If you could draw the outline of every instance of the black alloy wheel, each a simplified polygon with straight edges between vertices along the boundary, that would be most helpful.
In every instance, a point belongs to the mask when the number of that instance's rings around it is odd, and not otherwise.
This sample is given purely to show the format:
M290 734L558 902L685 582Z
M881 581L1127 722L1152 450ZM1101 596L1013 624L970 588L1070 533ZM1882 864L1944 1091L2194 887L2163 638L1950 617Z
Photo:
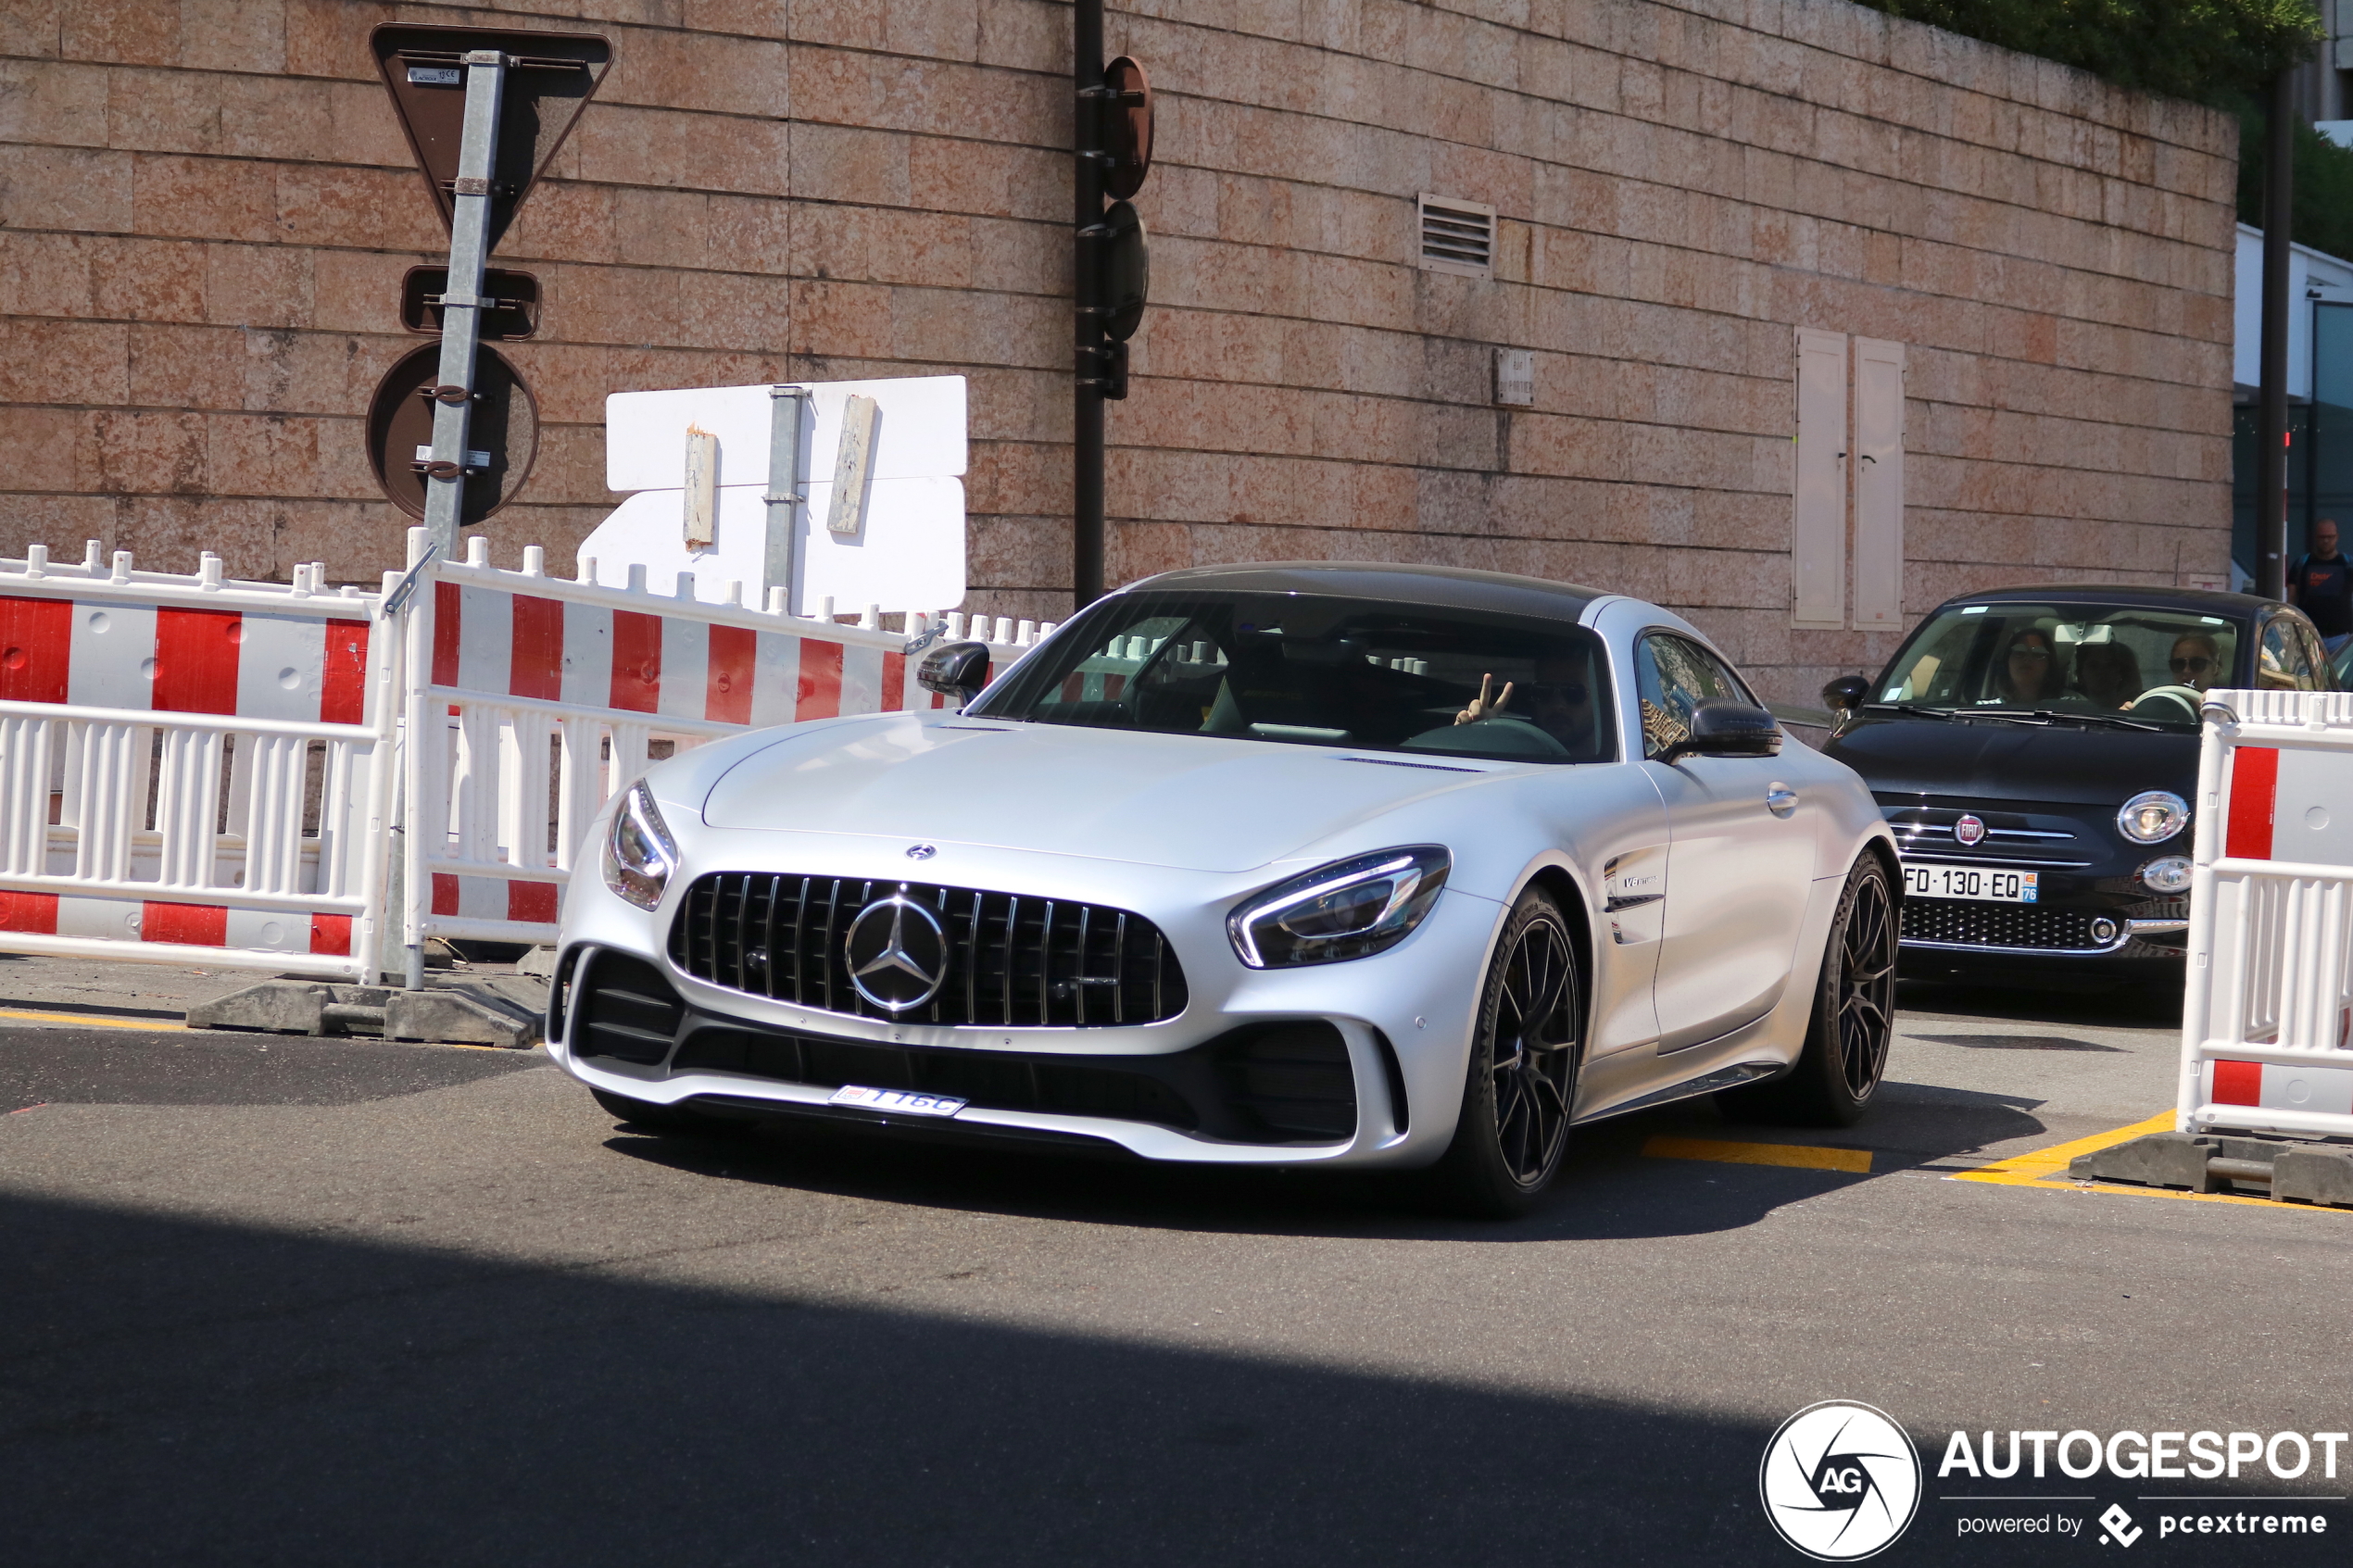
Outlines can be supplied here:
M1525 1213L1556 1175L1567 1140L1582 1046L1584 1002L1579 959L1566 918L1550 897L1533 888L1521 897L1508 919L1482 992L1463 1106L1453 1143L1432 1173L1451 1206L1480 1217L1507 1218Z
M1784 1076L1757 1085L1724 1092L1717 1097L1728 1114L1739 1120L1832 1127L1854 1125L1869 1109L1885 1072L1893 1033L1894 996L1899 935L1896 906L1888 870L1875 854L1866 849L1849 872L1831 922L1815 997L1811 1022L1801 1055Z
M1849 1097L1859 1106L1872 1097L1884 1071L1892 1036L1898 934L1894 904L1884 872L1853 883L1839 943L1839 960L1833 997L1840 1070Z

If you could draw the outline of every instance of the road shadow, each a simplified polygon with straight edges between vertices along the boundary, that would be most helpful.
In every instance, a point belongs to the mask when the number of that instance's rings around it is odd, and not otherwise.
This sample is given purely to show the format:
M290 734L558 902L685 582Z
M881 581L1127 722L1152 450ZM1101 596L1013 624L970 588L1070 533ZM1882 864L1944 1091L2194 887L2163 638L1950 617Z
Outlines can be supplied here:
M2067 987L1980 985L1906 980L1899 984L1897 995L1898 1016L1930 1014L1942 1018L1970 1017L2113 1029L2179 1028L2182 1020L2183 988L2179 982L2125 985L2090 983Z
M1791 1561L1764 1519L1755 1484L1769 1422L1288 1361L1217 1347L1150 1344L991 1322L951 1306L895 1312L759 1288L701 1288L589 1272L40 1201L0 1199L0 1309L10 1348L0 1396L0 1459L10 1562L43 1568L497 1565L971 1564L1685 1563ZM1885 1562L2000 1563L2052 1561L2020 1542L1950 1538L1952 1509L1932 1499ZM1903 1368L1839 1392L1903 1411ZM1579 1376L1576 1325L1560 1323L1553 1365ZM1943 1438L1914 1429L1931 1464ZM1660 1346L1680 1362L1705 1346Z

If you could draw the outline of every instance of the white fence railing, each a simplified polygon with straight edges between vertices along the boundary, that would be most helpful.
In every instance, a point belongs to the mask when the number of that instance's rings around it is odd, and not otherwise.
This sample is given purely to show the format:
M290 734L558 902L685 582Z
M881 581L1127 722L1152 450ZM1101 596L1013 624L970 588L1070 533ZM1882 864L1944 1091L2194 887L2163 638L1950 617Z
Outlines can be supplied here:
M329 976L374 977L398 648L381 633L380 595L321 593L319 568L298 568L290 585L227 582L209 553L194 577L135 571L128 551L104 560L94 541L80 565L57 566L37 545L23 560L0 560L0 949L86 956L108 954L254 966Z
M140 958L374 981L381 970L414 977L414 956L432 935L548 943L590 820L658 757L749 727L939 704L917 685L905 635L882 630L873 611L856 627L728 602L648 592L643 567L623 567L623 587L548 577L535 546L514 571L493 567L480 537L464 561L421 564L424 531L413 530L408 577L386 573L381 592L323 591L321 567L299 567L289 585L227 581L210 553L194 576L134 571L128 552L58 566L36 545L23 560L0 560L0 950ZM975 617L968 634L1018 655L1052 626ZM963 615L910 619L952 640L968 635Z
M2353 1136L2353 694L2220 691L2208 694L2198 783L2178 1126L2185 1132L2239 1129L2308 1135Z

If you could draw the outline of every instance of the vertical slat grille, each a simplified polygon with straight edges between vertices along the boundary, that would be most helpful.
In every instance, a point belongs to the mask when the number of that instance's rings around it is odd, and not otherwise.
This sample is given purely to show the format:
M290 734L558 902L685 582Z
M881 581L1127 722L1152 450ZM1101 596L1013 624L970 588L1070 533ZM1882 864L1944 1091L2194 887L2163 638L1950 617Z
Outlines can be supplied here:
M1180 965L1153 923L1126 910L961 888L765 873L713 873L691 885L670 932L669 955L682 972L713 984L825 1011L948 1026L1084 1027L1157 1022L1182 1012L1188 997ZM937 995L921 1007L896 1015L870 1003L849 983L844 947L850 922L874 897L903 896L933 909L948 940L950 969Z

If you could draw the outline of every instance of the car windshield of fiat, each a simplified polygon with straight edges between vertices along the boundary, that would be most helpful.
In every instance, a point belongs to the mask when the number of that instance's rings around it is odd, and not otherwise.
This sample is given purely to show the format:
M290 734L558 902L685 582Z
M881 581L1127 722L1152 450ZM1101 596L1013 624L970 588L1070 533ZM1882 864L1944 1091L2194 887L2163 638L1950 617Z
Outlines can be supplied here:
M1088 608L972 710L975 715L1043 723L1541 763L1614 760L1617 747L1605 659L1592 633L1564 623L1478 611L1287 593L1188 593L1117 595Z
M1866 705L1906 711L1993 719L2032 715L2043 721L2129 721L2136 727L2195 730L2204 691L2230 684L2244 628L2230 618L2141 607L2007 603L1953 607L1939 612L1909 639Z

